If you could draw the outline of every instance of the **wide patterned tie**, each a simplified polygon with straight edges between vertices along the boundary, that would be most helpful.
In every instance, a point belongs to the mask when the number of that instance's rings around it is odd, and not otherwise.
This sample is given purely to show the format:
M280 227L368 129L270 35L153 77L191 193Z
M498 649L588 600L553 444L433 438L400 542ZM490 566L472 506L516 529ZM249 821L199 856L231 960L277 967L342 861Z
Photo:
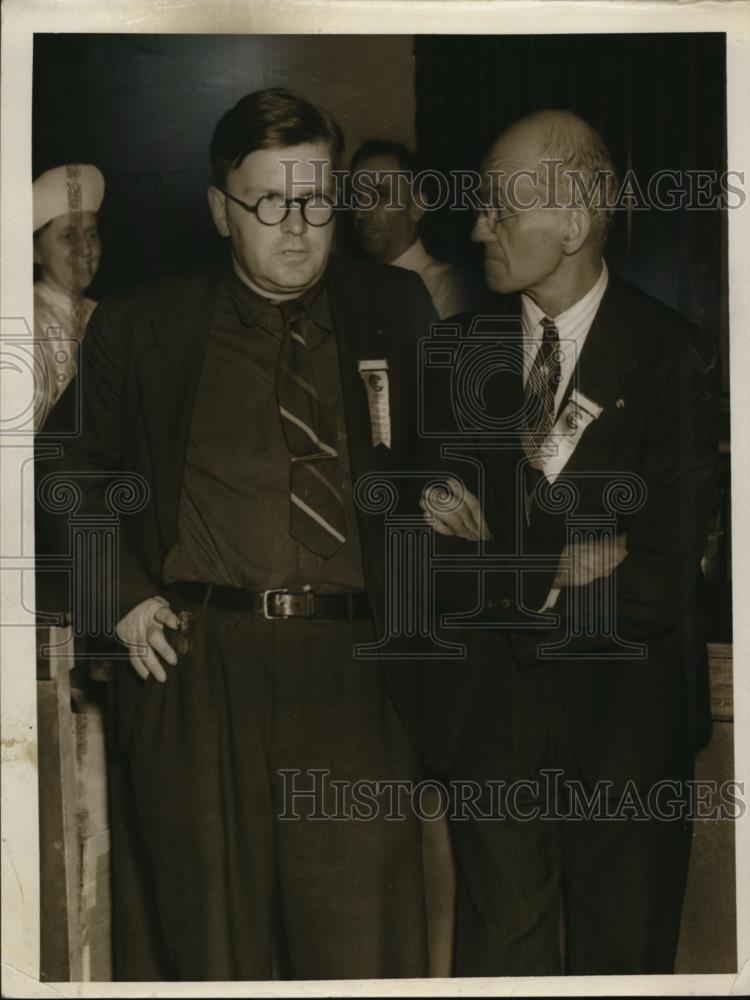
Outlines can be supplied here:
M553 321L545 317L541 321L543 328L542 342L533 361L524 390L524 417L521 433L521 442L525 455L532 463L537 457L554 424L556 392L561 379L559 332ZM534 490L542 473L531 465L526 465L525 511L527 523L530 523Z
M332 434L323 416L308 348L310 323L298 301L282 304L281 309L285 324L285 332L278 360L276 382L279 411L290 458L290 535L310 550L326 559L331 558L346 540L346 522L343 501L339 488L341 469Z

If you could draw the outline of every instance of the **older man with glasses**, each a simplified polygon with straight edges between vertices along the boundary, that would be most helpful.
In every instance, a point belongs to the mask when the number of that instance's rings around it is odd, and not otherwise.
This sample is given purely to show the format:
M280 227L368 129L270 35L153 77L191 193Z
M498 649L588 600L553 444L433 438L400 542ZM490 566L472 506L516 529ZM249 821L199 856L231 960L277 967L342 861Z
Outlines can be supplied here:
M101 510L108 477L124 469L139 474L148 486L148 503L121 523L118 635L134 667L118 671L119 741L130 753L134 792L153 878L160 928L177 978L185 980L375 978L427 974L419 831L415 816L389 822L375 784L417 776L412 746L391 703L378 658L355 656L354 647L374 645L382 619L385 548L380 517L356 509L353 486L361 475L412 467L416 370L411 347L435 317L420 280L408 272L330 257L333 233L332 172L341 154L342 134L330 115L285 90L271 89L249 94L220 119L210 147L213 181L208 193L211 215L229 248L229 259L205 272L166 279L99 305L82 359L83 431L65 450L56 471L86 475L86 510ZM346 790L367 780L371 797L354 805Z
M619 187L607 148L595 129L570 111L535 112L508 127L491 145L484 162L487 207L478 214L472 238L483 245L486 283L499 297L495 317L485 314L464 326L489 345L478 382L487 412L465 429L464 454L477 427L484 433L476 461L485 473L479 497L448 483L460 502L422 500L437 533L468 540L486 556L509 558L489 572L468 661L430 677L427 746L434 767L474 794L472 812L457 810L452 832L458 872L455 973L460 976L659 974L673 971L690 848L691 790L694 754L707 740L710 725L701 564L717 455L719 363L714 340L675 312L608 270L603 253ZM527 564L512 566L518 552Z

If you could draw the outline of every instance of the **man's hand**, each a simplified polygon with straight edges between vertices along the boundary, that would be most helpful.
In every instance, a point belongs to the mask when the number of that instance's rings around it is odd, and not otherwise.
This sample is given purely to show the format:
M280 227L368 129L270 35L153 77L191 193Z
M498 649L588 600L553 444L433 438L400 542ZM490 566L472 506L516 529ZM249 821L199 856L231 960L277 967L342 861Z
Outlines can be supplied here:
M599 578L609 576L627 556L627 535L620 535L615 538L614 543L601 541L589 543L584 545L566 546L561 555L558 571L551 589L543 606L539 609L540 613L555 608L563 587L582 587Z
M127 646L131 663L141 678L145 680L151 674L160 682L166 681L166 673L158 657L160 656L171 665L177 664L177 656L162 632L165 625L175 630L179 625L179 620L164 598L155 596L140 603L121 619L116 628L116 634Z
M625 534L616 536L614 543L604 540L571 547L566 546L562 553L560 566L552 588L559 590L567 586L581 587L587 585L596 579L611 575L627 556L627 539Z
M438 534L465 539L469 541L488 540L492 537L482 512L479 500L455 478L449 478L443 484L425 487L420 500L420 506L424 513L424 518Z

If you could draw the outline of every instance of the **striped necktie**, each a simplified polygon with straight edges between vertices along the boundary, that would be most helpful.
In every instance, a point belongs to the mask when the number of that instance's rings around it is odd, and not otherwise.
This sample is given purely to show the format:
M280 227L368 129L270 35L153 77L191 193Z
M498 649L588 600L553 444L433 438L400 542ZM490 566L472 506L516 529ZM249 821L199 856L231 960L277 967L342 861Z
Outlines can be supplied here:
M285 330L277 365L276 386L281 421L290 457L290 535L311 551L327 559L332 557L346 540L346 522L343 501L339 488L341 469L332 434L323 416L309 353L309 329L311 325L298 301L281 304Z
M533 463L553 426L555 417L555 401L557 389L562 377L560 359L559 332L553 321L545 317L541 321L543 328L542 342L533 361L524 390L524 416L521 431L521 442L526 457ZM526 490L525 503L526 521L530 522L533 493L541 473L531 465L526 466Z

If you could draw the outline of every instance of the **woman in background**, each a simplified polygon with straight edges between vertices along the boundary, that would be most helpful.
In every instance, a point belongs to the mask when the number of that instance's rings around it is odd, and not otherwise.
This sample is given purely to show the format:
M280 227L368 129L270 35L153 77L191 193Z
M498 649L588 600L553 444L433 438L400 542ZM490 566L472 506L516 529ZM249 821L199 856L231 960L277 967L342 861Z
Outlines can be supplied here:
M35 397L35 429L40 431L50 411L77 372L77 346L83 338L87 323L97 303L84 296L98 269L101 251L97 214L104 196L104 178L96 166L74 164L59 166L44 173L33 183L34 259L41 278L34 283Z

